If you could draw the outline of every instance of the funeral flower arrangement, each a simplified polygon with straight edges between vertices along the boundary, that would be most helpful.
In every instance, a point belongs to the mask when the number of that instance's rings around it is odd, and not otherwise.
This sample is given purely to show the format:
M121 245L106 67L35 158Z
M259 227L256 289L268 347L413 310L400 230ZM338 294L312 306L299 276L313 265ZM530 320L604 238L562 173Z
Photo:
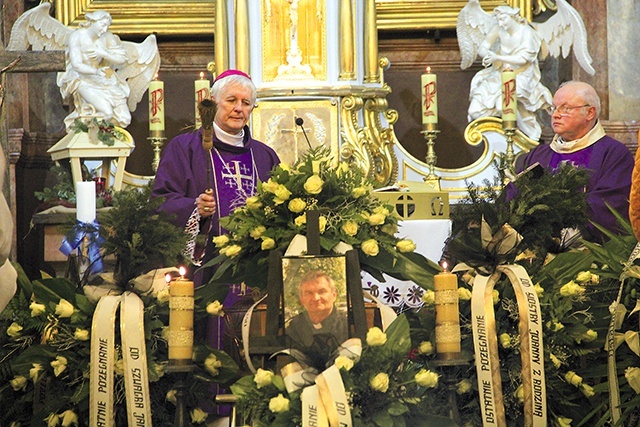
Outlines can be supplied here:
M621 403L619 425L637 425L640 384L640 350L635 309L639 267L627 260L637 242L627 222L618 219L627 232L620 236L604 231L609 240L603 245L585 242L585 248L556 253L562 229L577 226L584 222L584 193L577 191L586 183L584 172L565 165L553 176L545 172L541 177L521 177L502 192L496 190L500 185L487 185L484 190L471 187L468 199L453 210L454 229L448 248L450 258L471 267L460 275L459 290L463 353L474 354L471 307L474 276L493 274L499 264L519 264L527 269L540 302L548 426L610 425L610 396L618 396ZM507 425L524 425L524 394L520 343L524 339L519 328L520 312L514 290L504 274L493 289L493 300L503 401ZM481 414L482 396L478 389L476 369L471 358L468 366L459 367L457 397L463 426L483 426ZM434 340L433 291L426 290L423 296L425 307L411 317L415 340ZM606 349L609 334L615 343L617 368L613 381L607 371L609 353ZM610 330L612 311L620 288L621 302L615 330ZM491 243L483 242L482 225L491 229ZM445 408L432 406L434 413L444 414Z
M412 347L408 321L402 314L383 332L375 326L368 331L361 353L346 351L335 358L333 364L339 371L351 415L352 426L393 426L406 425L423 426L438 425L443 427L456 425L450 419L435 415L427 409L433 406L446 405L446 400L439 400L439 396L428 391L445 387L440 384L439 375L432 370L428 369L416 359L410 357ZM285 385L287 379L270 370L258 369L255 375L243 377L231 387L238 400L238 410L251 425L279 427L302 425L302 393L304 388L313 384L313 380L320 372L310 371L303 377L309 381L302 384L288 380L289 387ZM424 349L429 354L433 349ZM310 416L317 421L316 414Z
M0 417L0 425L88 426L90 389L89 370L91 354L92 324L98 297L105 294L118 294L126 290L136 292L144 302L143 322L135 325L144 330L153 424L172 425L175 411L175 376L164 372L168 362L167 333L169 310L169 292L163 271L172 272L175 268L157 269L166 265L175 265L185 238L181 230L171 225L166 218L155 211L158 201L149 201L150 189L141 190L124 190L114 194L114 205L99 225L105 241L101 246L102 253L115 254L117 271L91 275L81 275L72 279L45 277L31 282L19 266L18 291L0 316L0 397L3 407ZM228 355L206 345L204 329L195 332L194 355L195 370L188 375L184 402L193 424L203 424L211 408L205 405L212 400L212 385L233 382L237 377L238 367ZM127 425L125 381L123 375L123 348L116 344L114 400L115 406L115 425ZM203 288L196 291L195 325L204 325L209 315L224 315L213 295ZM120 329L116 327L115 343L121 343Z
M384 280L382 273L404 280L411 280L424 287L432 286L432 276L441 269L432 262L415 252L415 244L409 239L397 237L398 227L398 218L391 206L378 199L373 192L373 182L365 177L362 171L344 162L338 164L325 147L310 150L294 165L281 164L273 169L270 180L259 184L257 194L247 199L246 206L235 210L228 218L224 218L221 222L228 233L213 239L221 255L210 261L208 265L220 265L213 279L216 283L245 283L251 286L265 287L268 267L267 259L270 249L284 252L296 234L306 234L307 211L319 210L320 245L323 252L330 253L339 243L343 242L356 248L359 253L361 268L380 280Z

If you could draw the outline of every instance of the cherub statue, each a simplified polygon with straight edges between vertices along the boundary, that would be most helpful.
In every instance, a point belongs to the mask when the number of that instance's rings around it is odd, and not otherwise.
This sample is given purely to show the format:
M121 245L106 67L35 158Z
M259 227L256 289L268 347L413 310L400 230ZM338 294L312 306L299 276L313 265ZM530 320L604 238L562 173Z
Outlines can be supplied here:
M462 58L461 68L466 69L472 65L477 56L481 56L484 68L472 78L468 116L469 121L482 117L501 115L501 73L504 68L508 67L516 72L516 92L518 99L518 112L517 127L533 140L539 140L541 128L535 117L535 111L550 107L553 95L540 81L541 76L539 67L538 58L550 54L556 58L561 53L566 58L572 46L578 63L592 76L595 72L591 64L592 60L588 52L586 31L583 21L575 9L564 0L557 0L557 13L543 23L528 23L520 14L520 9L507 6L497 6L491 14L483 11L478 0L470 0L457 17L457 35Z
M112 19L108 12L101 10L86 13L84 22L76 29L68 28L49 15L50 3L45 2L26 12L17 19L13 27L7 50L25 50L30 46L35 50L65 50L66 68L64 72L58 73L57 82L64 100L72 102L74 109L65 119L67 132L77 117L95 117L124 128L131 123L131 114L147 89L148 85L159 69L160 59L154 35L150 35L141 43L126 42L108 31Z

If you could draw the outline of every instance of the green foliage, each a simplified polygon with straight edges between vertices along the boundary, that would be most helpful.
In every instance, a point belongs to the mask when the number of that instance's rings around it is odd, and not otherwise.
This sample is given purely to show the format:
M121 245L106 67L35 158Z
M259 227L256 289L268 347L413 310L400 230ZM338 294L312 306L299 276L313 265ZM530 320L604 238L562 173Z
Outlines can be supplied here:
M112 124L107 122L104 120L99 120L94 118L88 123L80 119L75 119L74 123L70 126L70 130L72 130L76 133L85 132L85 133L89 132L90 128L97 128L97 134L98 140L108 146L112 146L115 144L115 140L125 140L125 135Z
M106 241L103 246L105 257L112 254L116 256L115 280L121 286L125 286L132 279L155 268L166 266L175 266L180 263L183 249L186 243L186 236L182 229L172 224L168 215L158 210L162 202L162 198L150 198L151 190L151 183L141 190L133 189L125 189L114 194L113 200L114 206L100 218L101 232Z
M39 200L45 202L50 202L60 200L65 200L71 203L75 203L75 190L69 170L59 165L53 165L50 170L56 178L56 183L53 188L45 188L42 192L34 191L34 196Z

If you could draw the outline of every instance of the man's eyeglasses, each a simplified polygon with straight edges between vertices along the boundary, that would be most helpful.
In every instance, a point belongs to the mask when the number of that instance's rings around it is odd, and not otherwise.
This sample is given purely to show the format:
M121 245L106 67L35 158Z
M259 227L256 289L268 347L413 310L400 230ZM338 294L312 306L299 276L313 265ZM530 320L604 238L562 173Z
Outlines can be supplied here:
M547 111L549 115L553 115L557 112L560 116L566 116L570 115L573 110L575 109L587 107L591 107L591 105L587 104L583 105L577 106L571 106L563 105L559 107L553 105L547 108L546 112Z

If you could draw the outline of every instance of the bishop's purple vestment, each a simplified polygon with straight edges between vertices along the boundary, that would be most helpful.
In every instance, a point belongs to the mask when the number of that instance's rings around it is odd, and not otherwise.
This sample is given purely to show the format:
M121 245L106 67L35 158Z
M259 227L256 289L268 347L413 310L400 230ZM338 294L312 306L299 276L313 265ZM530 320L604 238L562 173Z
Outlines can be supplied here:
M607 207L607 203L624 218L628 218L629 198L634 159L630 151L625 145L611 137L605 135L593 144L583 149L570 153L559 153L554 151L550 145L540 145L525 156L522 170L537 162L551 172L563 162L568 162L580 167L586 168L589 172L589 179L586 189L586 196L589 209L588 216L590 220L611 231L615 231L620 229L616 219ZM603 235L589 222L584 226L593 237L586 240L600 240Z

